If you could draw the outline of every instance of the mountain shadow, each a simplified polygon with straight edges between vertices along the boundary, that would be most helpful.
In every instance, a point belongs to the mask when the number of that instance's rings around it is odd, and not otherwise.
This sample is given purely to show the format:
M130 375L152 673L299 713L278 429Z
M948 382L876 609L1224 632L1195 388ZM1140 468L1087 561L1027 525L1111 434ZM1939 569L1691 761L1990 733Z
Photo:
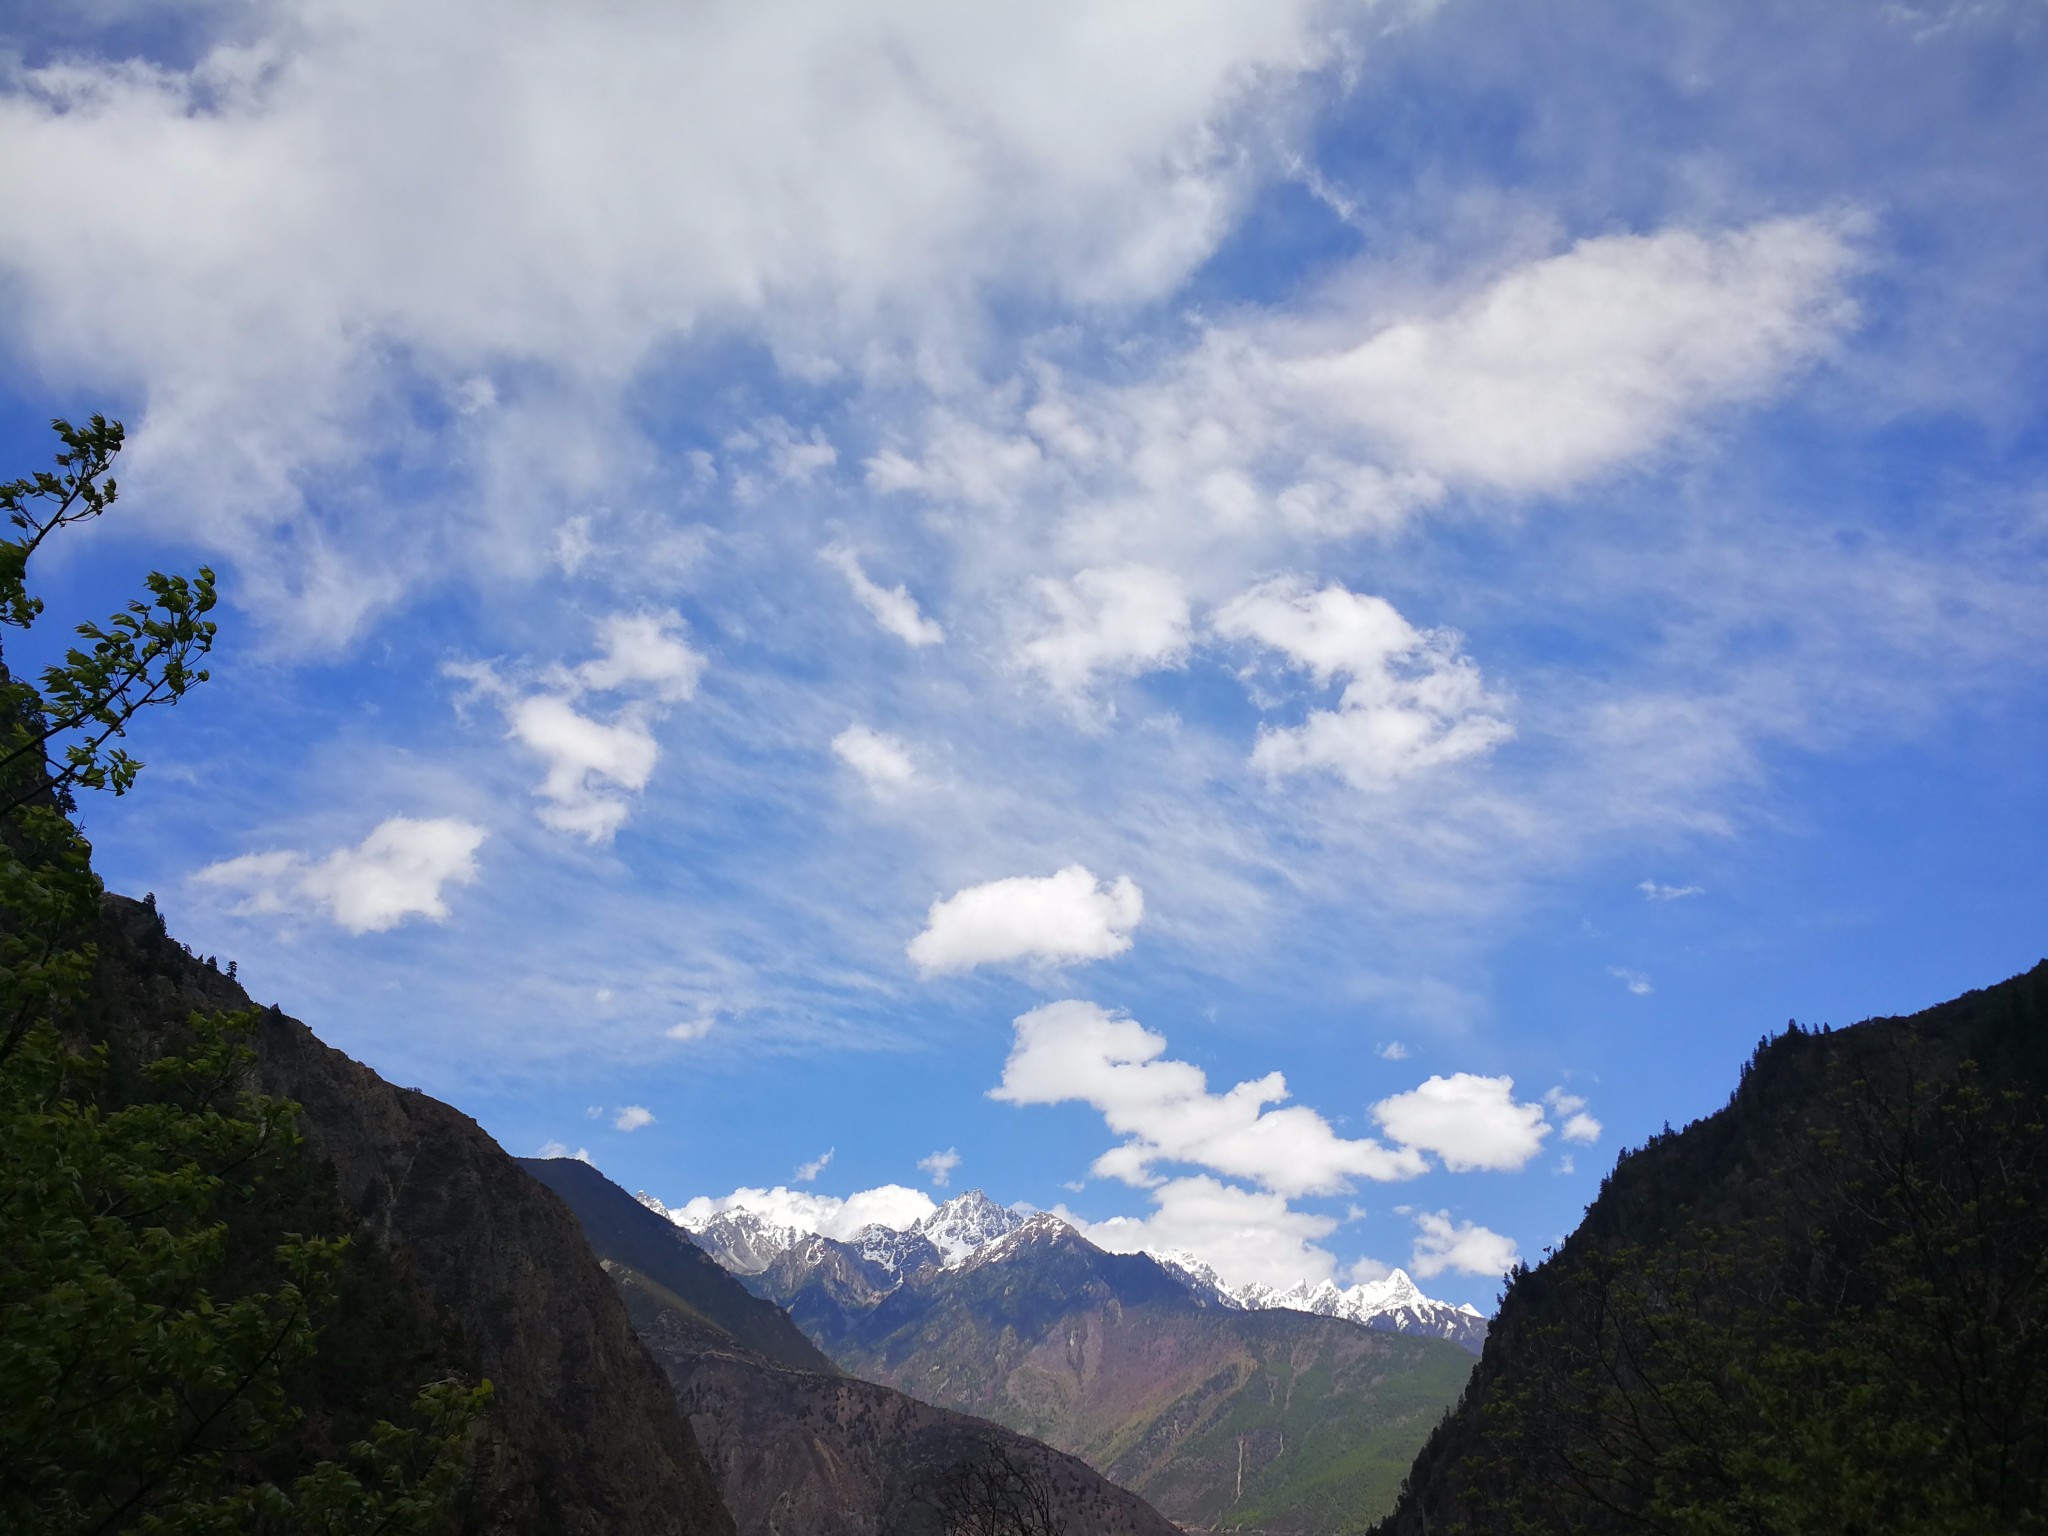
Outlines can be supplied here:
M394 1087L273 1007L260 1013L251 1038L256 1088L296 1103L302 1145L320 1182L346 1208L356 1265L339 1314L322 1334L319 1378L305 1389L313 1418L352 1411L426 1369L451 1370L493 1388L470 1509L459 1523L464 1530L558 1536L730 1536L733 1528L694 1436L569 1211L466 1116L417 1091ZM169 938L155 908L109 895L102 908L93 985L92 1022L113 1077L137 1076L191 1015L251 1009L243 989Z
M1021 1469L1052 1522L1068 1536L1171 1536L1175 1528L1142 1499L1104 1478L1082 1461L1000 1426L840 1372L778 1308L754 1295L690 1242L688 1235L581 1162L524 1159L524 1166L568 1201L623 1298L643 1341L661 1365L704 1450L741 1536L935 1536L962 1527L948 1500L982 1468Z
M1552 1256L1513 1277L1462 1403L1424 1448L1383 1536L1556 1532L1963 1533L2048 1531L2048 962L2021 976L1915 1015L1817 1031L1797 1027L1760 1044L1725 1109L1622 1156L1580 1225Z

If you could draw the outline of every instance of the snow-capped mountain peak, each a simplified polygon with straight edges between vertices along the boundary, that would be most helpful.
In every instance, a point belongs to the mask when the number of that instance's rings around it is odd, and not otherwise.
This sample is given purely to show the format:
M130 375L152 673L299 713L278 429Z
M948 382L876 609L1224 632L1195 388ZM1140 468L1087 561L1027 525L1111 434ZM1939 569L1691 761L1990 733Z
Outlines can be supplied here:
M779 1224L745 1208L737 1207L715 1215L700 1226L687 1228L698 1245L727 1270L738 1275L754 1275L765 1271L781 1254L811 1235L797 1228Z
M1283 1288L1252 1282L1233 1287L1226 1284L1211 1266L1190 1253L1170 1250L1152 1255L1205 1303L1241 1310L1287 1309L1343 1318L1375 1328L1447 1338L1475 1351L1485 1332L1485 1316L1469 1305L1455 1307L1426 1296L1405 1271L1396 1268L1383 1278L1343 1288L1330 1279L1312 1283L1305 1280Z
M956 1268L988 1244L1015 1231L1025 1224L1026 1218L998 1204L980 1190L972 1190L947 1201L911 1230L937 1248L945 1268Z

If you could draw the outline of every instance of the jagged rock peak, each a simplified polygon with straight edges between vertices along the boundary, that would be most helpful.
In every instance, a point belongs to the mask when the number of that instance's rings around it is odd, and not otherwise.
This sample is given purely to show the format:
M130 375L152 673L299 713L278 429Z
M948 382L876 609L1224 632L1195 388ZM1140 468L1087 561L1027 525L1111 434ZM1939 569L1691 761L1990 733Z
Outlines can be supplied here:
M762 1273L786 1251L810 1235L794 1227L782 1225L745 1208L737 1207L717 1214L700 1225L686 1228L701 1247L731 1273L750 1275Z
M1017 1225L971 1252L961 1265L947 1267L967 1267L1012 1259L1031 1247L1041 1247L1065 1238L1092 1247L1072 1225L1050 1212L1039 1212L1026 1217L1017 1217L1015 1212L1005 1212L1017 1220Z
M1014 1232L1024 1225L1026 1218L997 1203L978 1188L950 1199L911 1230L936 1247L946 1268L955 1268L991 1243Z

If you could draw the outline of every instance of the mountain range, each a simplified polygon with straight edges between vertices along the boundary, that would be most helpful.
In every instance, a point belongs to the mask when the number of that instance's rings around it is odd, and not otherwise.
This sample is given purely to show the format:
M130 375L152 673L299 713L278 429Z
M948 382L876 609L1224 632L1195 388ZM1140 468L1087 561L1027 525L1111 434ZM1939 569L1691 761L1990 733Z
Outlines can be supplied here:
M581 1161L521 1159L523 1167L567 1202L617 1289L644 1344L662 1367L708 1459L740 1536L936 1536L949 1527L947 1496L961 1469L989 1463L1026 1470L1043 1488L1051 1513L1071 1536L1171 1536L1172 1527L1140 1498L1111 1483L1083 1462L997 1425L842 1372L774 1304L756 1297L669 1223Z
M983 1416L1077 1456L1187 1529L1243 1528L1317 1536L1361 1530L1390 1507L1412 1455L1461 1391L1474 1357L1449 1339L1397 1329L1459 1328L1478 1319L1420 1295L1404 1275L1379 1285L1373 1327L1337 1312L1345 1292L1300 1293L1333 1309L1320 1314L1269 1299L1286 1293L1234 1293L1191 1264L1103 1251L1057 1215L1007 1210L977 1190L957 1197L908 1230L870 1226L845 1242L780 1226L745 1210L727 1211L689 1234L759 1296L773 1301L846 1371L951 1410Z
M950 1199L924 1219L902 1230L875 1223L841 1242L780 1223L744 1207L733 1207L690 1228L694 1240L731 1272L746 1278L763 1295L802 1290L795 1276L829 1265L849 1284L856 1263L867 1288L880 1295L931 1270L955 1269L1021 1228L1035 1213L1003 1207L978 1189ZM1448 1339L1476 1355L1483 1347L1487 1318L1471 1306L1453 1306L1426 1296L1405 1271L1396 1268L1380 1279L1343 1288L1328 1280L1282 1288L1251 1282L1231 1287L1198 1257L1175 1249L1149 1255L1185 1285L1192 1298L1205 1305L1240 1311L1282 1309L1343 1318L1374 1329ZM681 1225L681 1215L643 1191L637 1197L649 1208Z

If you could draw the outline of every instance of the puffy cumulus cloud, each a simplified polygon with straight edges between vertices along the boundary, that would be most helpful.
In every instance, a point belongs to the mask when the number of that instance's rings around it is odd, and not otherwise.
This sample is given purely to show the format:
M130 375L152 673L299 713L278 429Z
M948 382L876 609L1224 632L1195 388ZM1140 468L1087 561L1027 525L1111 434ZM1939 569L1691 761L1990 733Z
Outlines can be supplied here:
M796 365L821 370L905 333L944 331L988 289L1017 286L1088 304L1169 293L1221 239L1261 156L1233 131L1249 99L1278 96L1332 53L1329 9L1313 0L1197 0L1170 9L1136 0L947 7L907 0L852 7L816 0L734 7L494 5L464 0L432 8L369 0L362 4L198 11L189 64L72 52L41 68L10 71L0 106L0 259L15 324L42 365L94 388L117 384L148 400L130 469L181 482L191 514L246 551L251 523L297 522L265 568L281 616L287 594L320 602L331 635L430 565L399 557L365 581L368 545L338 549L304 486L311 470L363 463L366 442L405 440L389 402L410 386L444 390L474 451L448 460L527 467L577 459L522 492L556 526L561 483L601 485L617 463L615 410L599 400L662 347L710 322L757 328ZM470 560L502 558L504 544L421 524L394 507L383 531ZM780 446L785 473L816 466L822 445L800 437ZM565 395L566 426L535 423Z
M917 603L903 584L885 589L868 577L854 551L842 545L833 545L821 551L821 557L843 573L854 596L884 630L914 648L941 643L946 636L939 624L923 615Z
M1608 973L1623 984L1632 995L1640 997L1652 995L1654 991L1652 980L1644 973L1630 968L1620 967L1608 967Z
M614 1128L623 1132L632 1132L654 1123L657 1119L652 1112L640 1105L629 1105L621 1108L613 1119Z
M1337 583L1313 591L1294 578L1278 578L1250 589L1223 606L1213 618L1219 636L1252 641L1279 651L1323 686L1341 677L1344 687L1337 710L1312 710L1300 727L1262 729L1251 761L1275 775L1319 769L1334 772L1360 788L1379 787L1426 768L1485 752L1514 734L1472 662L1459 653L1457 636L1447 631L1418 631L1382 597L1352 593Z
M836 1147L826 1151L818 1157L800 1164L793 1174L795 1181L803 1183L814 1182L824 1168L830 1164L836 1154Z
M1453 1223L1448 1211L1420 1213L1413 1218L1420 1229L1412 1251L1412 1268L1417 1276L1427 1279L1451 1269L1467 1275L1499 1277L1520 1261L1517 1244L1511 1239L1472 1222Z
M1062 693L1080 694L1102 679L1129 676L1182 664L1192 636L1189 602L1178 578L1165 571L1136 564L1103 569L1085 568L1066 581L1040 580L1037 588L1052 616L1051 625L1019 648L1019 659Z
M535 1155L543 1159L573 1158L586 1164L592 1164L592 1158L587 1148L579 1147L573 1150L565 1143L559 1140L550 1139L542 1144Z
M983 965L1025 960L1054 965L1109 958L1131 948L1130 933L1143 919L1142 890L1126 875L1105 884L1084 866L1072 865L1045 877L1014 876L967 888L930 906L926 927L907 945L906 955L927 975L961 972Z
M598 624L599 655L560 677L572 692L637 693L661 703L685 702L693 697L705 664L704 656L692 649L682 635L683 621L673 610L662 613L634 613L609 615Z
M1604 1129L1602 1123L1587 1112L1587 1100L1580 1096L1571 1094L1560 1088L1554 1088L1545 1094L1545 1103L1562 1119L1561 1134L1566 1141L1590 1143L1598 1140Z
M1130 1139L1099 1157L1093 1172L1140 1186L1163 1182L1152 1170L1156 1162L1190 1163L1229 1177L1247 1179L1285 1197L1342 1191L1354 1177L1391 1181L1420 1175L1428 1166L1418 1151L1339 1137L1321 1114L1302 1106L1271 1107L1289 1098L1284 1076L1276 1072L1213 1094L1200 1067L1165 1058L1166 1039L1133 1019L1114 1014L1089 1001L1070 1000L1045 1005L1017 1018L1013 1046L993 1098L1018 1105L1084 1102L1102 1113L1110 1129Z
M599 624L600 655L573 668L555 667L544 675L540 691L526 692L481 663L452 663L444 671L470 685L471 696L492 699L504 713L510 737L542 761L546 772L535 794L543 803L537 812L544 825L598 844L612 840L631 814L631 798L647 787L661 754L652 729L673 705L692 699L706 662L683 638L683 620L673 612L612 615ZM584 703L592 695L610 695L617 701L602 719Z
M1437 1154L1451 1171L1518 1170L1541 1151L1542 1141L1551 1131L1542 1104L1515 1102L1511 1077L1487 1077L1460 1072L1448 1077L1434 1075L1414 1089L1373 1104L1371 1113L1389 1136L1405 1145Z
M1305 1279L1313 1284L1332 1277L1337 1266L1332 1255L1318 1244L1339 1225L1330 1217L1296 1210L1281 1195L1248 1190L1202 1174L1165 1182L1152 1190L1153 1210L1143 1217L1118 1217L1088 1223L1063 1210L1059 1212L1095 1244L1115 1253L1185 1251L1208 1263L1228 1285L1258 1283L1283 1289Z
M480 873L475 855L487 837L485 829L455 818L416 819L394 816L379 824L360 844L315 859L296 851L275 851L242 856L210 865L193 876L197 883L243 894L236 911L253 914L323 915L353 934L386 931L415 916L443 922L450 914L442 893L449 884L472 884Z
M1857 265L1854 221L1810 215L1709 232L1680 229L1588 239L1563 254L1517 268L1444 314L1401 320L1347 350L1293 359L1287 371L1308 396L1357 425L1408 464L1449 478L1515 492L1555 491L1661 445L1691 413L1760 395L1831 347L1857 316L1844 288Z
M935 1152L920 1160L917 1165L925 1173L934 1185L943 1188L949 1185L951 1177L962 1160L956 1148L950 1148Z
M699 1227L721 1213L743 1209L777 1224L839 1240L849 1239L871 1224L904 1230L936 1212L937 1204L923 1191L890 1183L841 1198L778 1186L772 1189L742 1187L723 1197L696 1196L671 1212L685 1227Z
M907 788L918 780L917 769L908 747L901 739L856 722L838 734L831 743L834 754L863 780L871 790L883 793Z

